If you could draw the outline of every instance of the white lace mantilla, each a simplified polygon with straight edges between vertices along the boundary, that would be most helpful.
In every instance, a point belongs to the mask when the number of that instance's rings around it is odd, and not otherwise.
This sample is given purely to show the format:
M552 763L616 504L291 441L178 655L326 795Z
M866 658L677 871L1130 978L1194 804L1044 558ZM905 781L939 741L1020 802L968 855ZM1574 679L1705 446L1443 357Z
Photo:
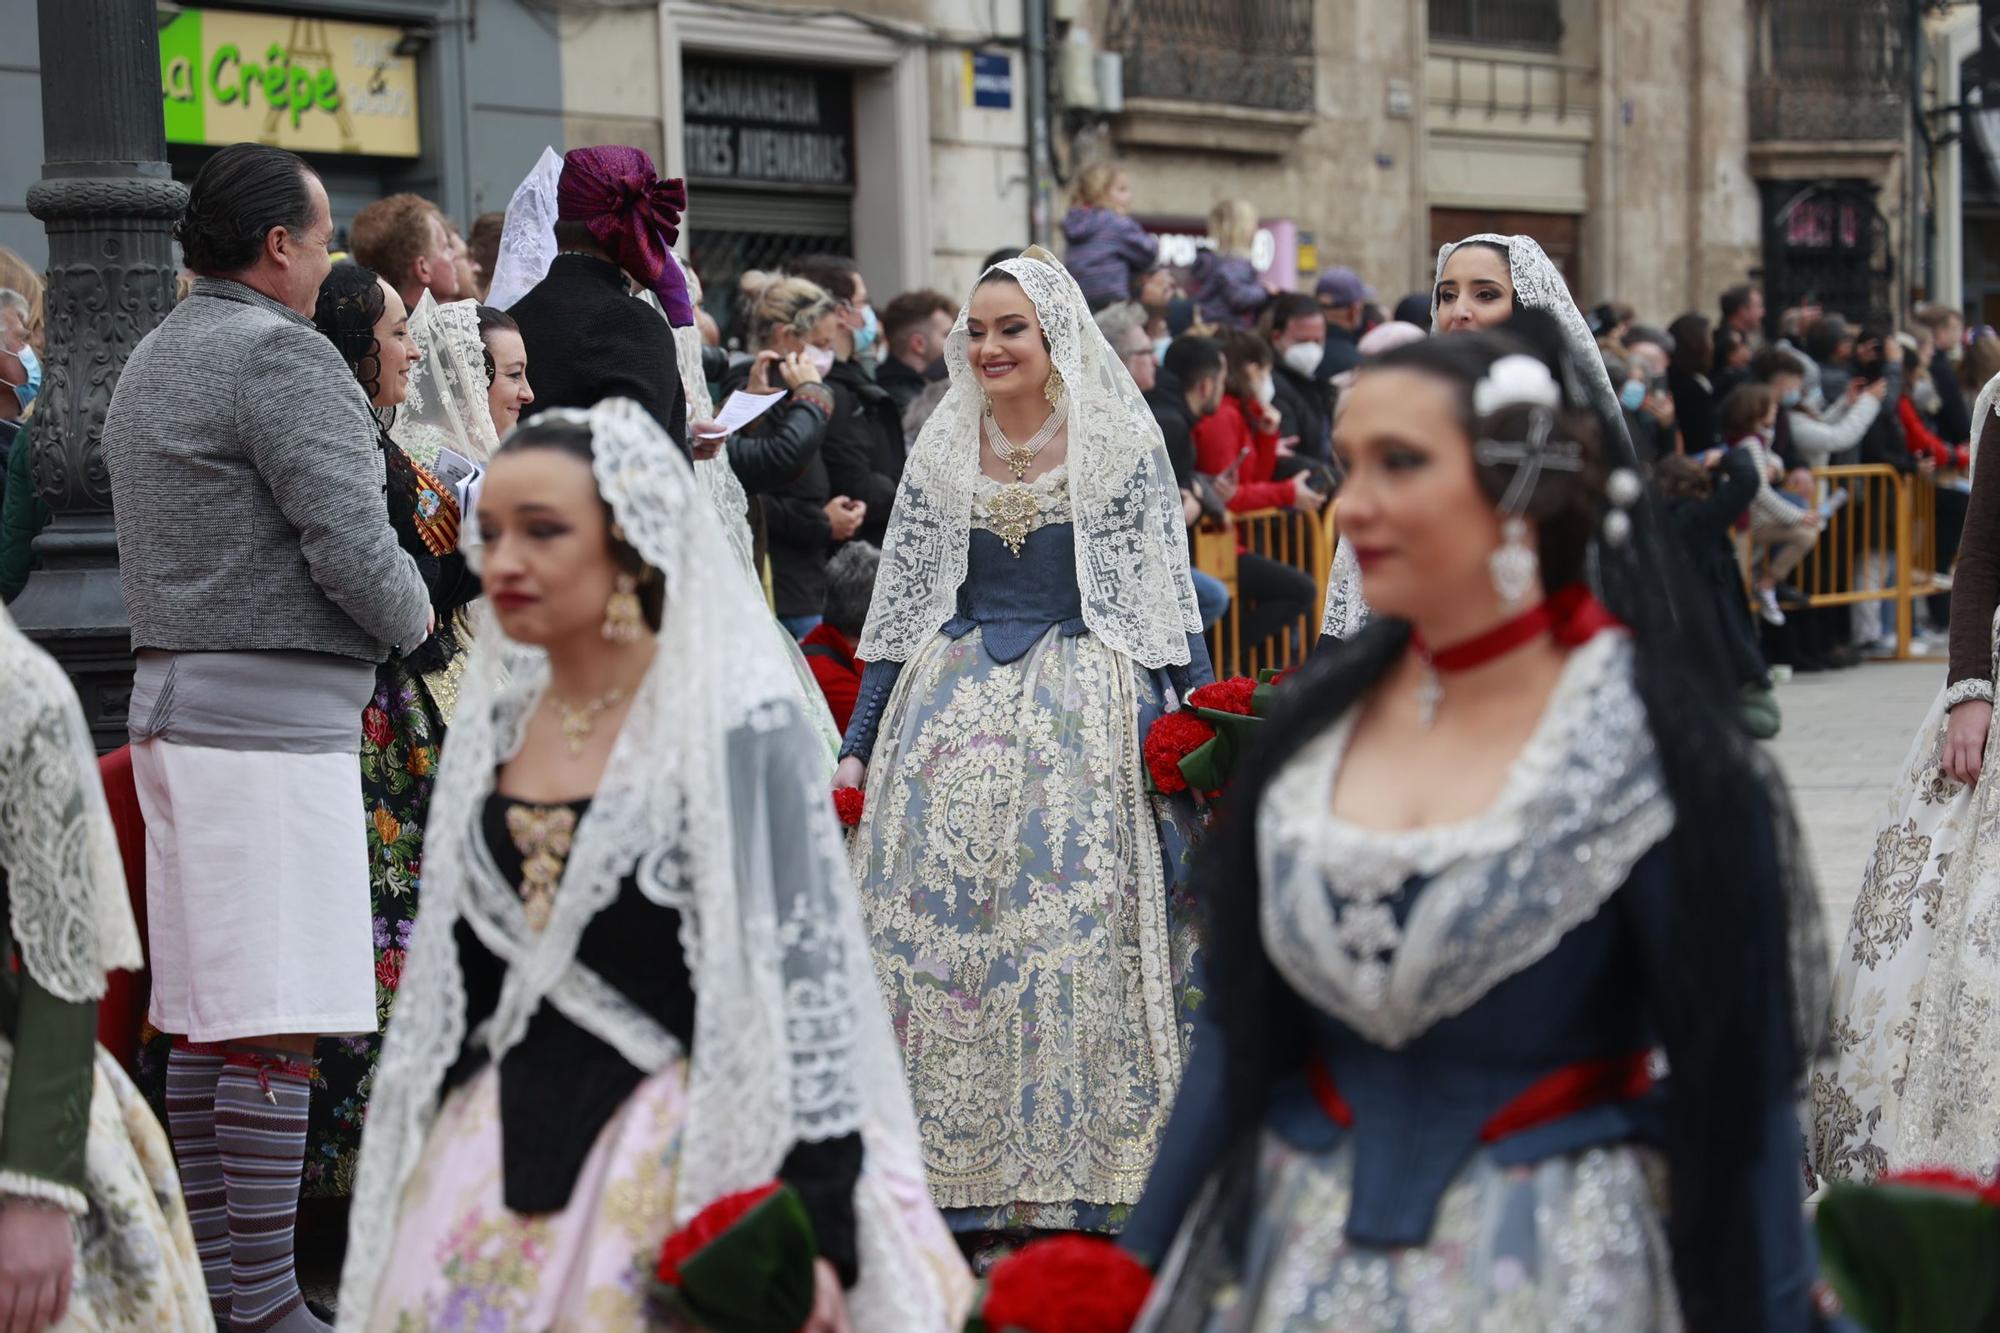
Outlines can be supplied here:
M533 169L516 189L506 209L502 237L486 304L506 311L545 277L557 250L554 231L558 216L557 191L564 159L547 146Z
M478 326L478 301L468 300L439 304L427 290L410 316L408 329L423 355L411 373L407 396L391 429L391 436L412 461L427 469L435 468L440 450L447 448L476 463L487 462L500 443L491 415L486 351Z
M1338 540L1331 566L1323 615L1322 633L1342 640L1352 637L1367 623L1370 612L1364 597L1361 572L1350 544L1343 535Z
M666 625L572 844L546 925L531 929L518 891L499 877L484 843L481 814L497 770L516 750L550 675L546 655L481 625L432 801L426 847L425 892L371 1096L341 1289L342 1307L367 1312L389 1256L405 1182L422 1160L446 1073L466 1040L467 999L454 930L463 921L507 968L493 1014L470 1037L496 1060L518 1042L541 1007L548 1004L650 1075L683 1055L674 1037L576 957L582 933L631 874L648 898L681 912L681 942L698 1002L673 1205L677 1224L720 1196L768 1181L793 1145L861 1132L869 1175L919 1189L923 1169L898 1050L880 1001L823 774L791 699L794 682L763 617L742 614L755 595L728 554L708 499L666 433L634 402L610 398L589 411L548 414L590 427L598 487L631 544L665 580ZM900 1331L945 1327L954 1274L926 1271L865 1212L858 1216L864 1271L848 1298L855 1326Z
M1477 242L1500 247L1507 254L1517 305L1542 311L1557 319L1569 350L1568 368L1572 375L1570 400L1581 401L1575 390L1579 385L1600 417L1616 426L1626 465L1632 464L1630 440L1626 436L1622 409L1599 350L1561 272L1531 236L1481 233L1441 246L1438 255L1432 295L1433 332L1437 332L1437 286L1450 255L1461 246Z
M24 965L37 982L57 998L74 1003L102 999L108 969L140 969L144 964L117 843L99 777L97 761L76 694L58 664L19 630L4 607L0 607L0 865L6 869L10 933Z
M1352 726L1352 714L1301 749L1271 784L1257 815L1264 943L1275 966L1302 995L1370 1040L1390 1049L1400 1048L1546 956L1570 930L1593 917L1624 882L1636 861L1671 832L1674 820L1644 710L1631 681L1631 645L1622 633L1605 632L1572 653L1542 717L1490 811L1460 824L1391 833L1355 827L1330 814L1331 797ZM1426 879L1404 923L1399 924L1392 906L1412 878Z
M1095 636L1149 669L1188 662L1187 636L1200 630L1180 498L1158 425L1134 382L1097 328L1074 278L1047 252L1036 249L996 266L1017 280L1032 302L1071 403L1067 426L1067 463L1076 534L1075 559L1084 620ZM858 656L864 660L905 662L956 613L958 590L964 581L980 463L982 398L966 353L969 298L945 344L951 387L923 427L900 484Z

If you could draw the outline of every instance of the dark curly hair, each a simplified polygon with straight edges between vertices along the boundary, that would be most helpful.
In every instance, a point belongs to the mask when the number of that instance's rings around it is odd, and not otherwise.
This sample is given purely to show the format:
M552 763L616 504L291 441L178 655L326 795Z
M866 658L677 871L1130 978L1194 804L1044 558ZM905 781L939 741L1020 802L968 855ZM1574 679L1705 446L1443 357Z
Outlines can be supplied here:
M301 233L312 222L312 198L306 179L317 176L303 159L287 150L255 143L237 143L224 148L202 166L191 188L185 210L173 229L173 238L181 245L186 266L197 273L218 276L240 273L256 264L269 231L278 227Z
M380 346L374 331L386 305L379 278L374 271L353 262L335 264L320 288L313 323L334 345L372 401L380 390Z

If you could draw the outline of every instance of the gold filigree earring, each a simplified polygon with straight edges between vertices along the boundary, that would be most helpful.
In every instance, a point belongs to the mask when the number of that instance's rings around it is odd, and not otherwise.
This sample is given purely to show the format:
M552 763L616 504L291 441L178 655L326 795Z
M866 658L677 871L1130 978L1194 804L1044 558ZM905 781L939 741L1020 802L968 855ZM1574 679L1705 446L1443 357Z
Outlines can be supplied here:
M1045 384L1045 396L1052 407L1056 406L1061 400L1066 388L1065 383L1059 371L1052 366L1051 372Z
M637 592L638 582L631 573L622 572L617 575L614 591L607 600L601 632L605 639L614 643L627 644L638 642L643 636L645 629L643 610Z

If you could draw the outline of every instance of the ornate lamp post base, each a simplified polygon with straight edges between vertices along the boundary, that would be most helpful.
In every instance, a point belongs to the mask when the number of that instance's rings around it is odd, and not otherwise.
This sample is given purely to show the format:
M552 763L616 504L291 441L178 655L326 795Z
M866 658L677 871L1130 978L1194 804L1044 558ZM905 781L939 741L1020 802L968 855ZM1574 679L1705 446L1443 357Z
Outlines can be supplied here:
M44 77L45 164L42 179L28 191L28 209L47 226L50 250L44 385L31 426L34 489L54 510L53 522L34 544L41 563L10 612L69 670L100 748L123 743L132 672L128 626L119 581L109 482L101 451L101 427L119 374L133 348L172 309L176 272L169 226L185 207L186 189L172 179L165 160L155 0L39 0L40 66L47 71L96 68L102 77L91 96L80 97L59 78Z

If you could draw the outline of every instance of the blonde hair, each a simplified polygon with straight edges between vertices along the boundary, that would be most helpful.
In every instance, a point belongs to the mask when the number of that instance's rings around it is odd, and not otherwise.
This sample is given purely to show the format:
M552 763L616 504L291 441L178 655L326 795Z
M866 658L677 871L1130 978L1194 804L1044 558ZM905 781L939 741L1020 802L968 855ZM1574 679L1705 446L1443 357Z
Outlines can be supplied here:
M1103 207L1111 187L1119 177L1127 174L1125 167L1116 161L1101 160L1090 163L1081 170L1076 179L1073 198L1076 205L1087 208Z
M820 286L803 278L762 274L762 282L745 281L740 288L748 305L750 342L753 350L765 350L769 332L775 326L786 326L802 337L818 322L835 309L835 299Z
M1209 215L1209 232L1216 251L1227 256L1247 256L1251 253L1260 222L1259 213L1254 204L1244 199L1227 199L1216 203Z
M28 312L26 317L27 331L32 338L38 338L44 326L44 278L17 253L5 246L0 246L0 288L13 290L25 298L28 304Z

